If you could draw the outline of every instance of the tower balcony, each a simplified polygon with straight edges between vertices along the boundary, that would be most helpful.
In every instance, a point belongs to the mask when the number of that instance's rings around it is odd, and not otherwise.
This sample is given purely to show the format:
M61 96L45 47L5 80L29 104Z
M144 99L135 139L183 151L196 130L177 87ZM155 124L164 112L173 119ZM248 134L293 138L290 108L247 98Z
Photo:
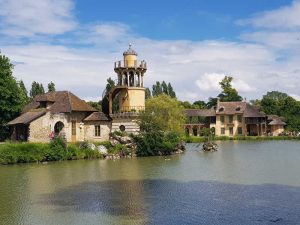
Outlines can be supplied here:
M126 60L124 61L116 61L114 64L114 66L115 70L121 68L119 69L128 68L136 68L140 69L147 70L147 63L143 60L139 62L138 60Z

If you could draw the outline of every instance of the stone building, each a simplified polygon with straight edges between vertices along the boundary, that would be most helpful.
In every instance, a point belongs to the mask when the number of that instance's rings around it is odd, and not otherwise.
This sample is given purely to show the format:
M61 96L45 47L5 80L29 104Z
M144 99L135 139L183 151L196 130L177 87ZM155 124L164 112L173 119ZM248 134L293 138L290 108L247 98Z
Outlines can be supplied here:
M275 115L269 116L259 110L259 108L251 105L245 102L219 102L218 100L217 106L210 109L189 109L184 111L187 117L187 122L184 126L186 133L188 134L197 136L201 134L201 130L204 128L212 128L216 136L235 136L240 135L253 136L272 135L276 136L280 134L284 131L285 122L283 122L283 118L279 117Z
M130 133L135 133L139 131L139 127L137 123L138 112L145 109L145 99L144 76L147 66L145 61L138 62L137 57L137 53L132 49L130 44L128 51L123 52L124 60L116 62L114 70L117 74L118 79L115 86L110 89L104 91L102 101L102 112L98 111L70 92L64 91L51 92L36 96L31 103L24 107L21 115L7 124L11 127L13 140L36 142L48 142L56 135L64 135L68 142L85 141L83 140L96 141L104 141L109 139L109 133L118 130Z
M12 139L14 140L34 142L49 142L52 137L56 135L64 135L68 142L82 141L86 139L91 140L104 140L108 139L108 134L111 128L111 123L109 118L102 113L93 108L85 102L70 92L66 91L56 91L36 96L33 101L24 108L21 115L8 123L11 127L12 131Z

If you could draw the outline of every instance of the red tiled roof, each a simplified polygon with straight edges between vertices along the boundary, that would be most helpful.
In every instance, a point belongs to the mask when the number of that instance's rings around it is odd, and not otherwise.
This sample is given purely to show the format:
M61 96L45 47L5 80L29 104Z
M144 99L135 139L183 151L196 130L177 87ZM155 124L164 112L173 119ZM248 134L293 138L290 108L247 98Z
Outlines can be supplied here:
M35 110L24 113L20 116L13 120L8 123L8 125L24 124L28 124L34 120L42 116L46 113L46 110L44 109L40 109L42 110Z
M84 119L84 121L110 121L110 120L104 113L100 112L93 112L93 113Z
M39 95L35 97L33 101L26 106L24 107L23 112L24 113L40 107L42 101L43 102L53 102L53 103L49 108L50 112L53 113L62 113L76 111L89 112L93 112L98 111L92 107L83 100L82 100L70 92L68 91L54 91L56 92L51 92Z
M212 108L210 109L186 109L185 112L186 116L192 117L194 116L207 117L211 117L216 116L215 110Z

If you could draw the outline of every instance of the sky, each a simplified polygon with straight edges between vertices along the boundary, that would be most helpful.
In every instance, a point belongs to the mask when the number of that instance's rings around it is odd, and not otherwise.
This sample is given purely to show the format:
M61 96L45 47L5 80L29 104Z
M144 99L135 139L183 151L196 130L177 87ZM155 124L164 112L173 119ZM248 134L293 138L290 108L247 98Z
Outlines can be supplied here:
M138 52L139 59L147 62L148 70L145 76L145 86L151 87L157 81L171 82L179 99L189 101L206 100L210 97L215 97L221 92L219 83L226 74L233 77L233 87L239 91L240 95L248 100L260 98L268 91L279 91L284 92L299 100L300 92L300 0L185 0L145 1L129 0L125 1L83 0L0 0L0 53L9 57L15 66L13 74L18 80L22 79L29 90L33 81L41 82L45 87L51 81L55 82L57 90L68 90L85 100L100 101L108 77L117 78L113 70L114 62L123 59L123 53L131 42L133 50Z

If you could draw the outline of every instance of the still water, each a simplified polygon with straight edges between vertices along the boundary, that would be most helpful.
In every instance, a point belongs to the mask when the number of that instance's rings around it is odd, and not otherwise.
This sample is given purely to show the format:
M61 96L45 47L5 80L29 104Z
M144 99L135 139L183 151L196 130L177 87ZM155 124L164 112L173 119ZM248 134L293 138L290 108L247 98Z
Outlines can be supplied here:
M182 155L167 157L154 157L116 160L86 160L50 163L45 165L41 164L31 164L8 166L0 166L0 225L62 225L109 224L224 224L300 224L300 142L288 141L270 141L258 142L236 141L218 142L220 148L218 152L206 153L199 151L200 147L192 144L187 145L187 151Z

